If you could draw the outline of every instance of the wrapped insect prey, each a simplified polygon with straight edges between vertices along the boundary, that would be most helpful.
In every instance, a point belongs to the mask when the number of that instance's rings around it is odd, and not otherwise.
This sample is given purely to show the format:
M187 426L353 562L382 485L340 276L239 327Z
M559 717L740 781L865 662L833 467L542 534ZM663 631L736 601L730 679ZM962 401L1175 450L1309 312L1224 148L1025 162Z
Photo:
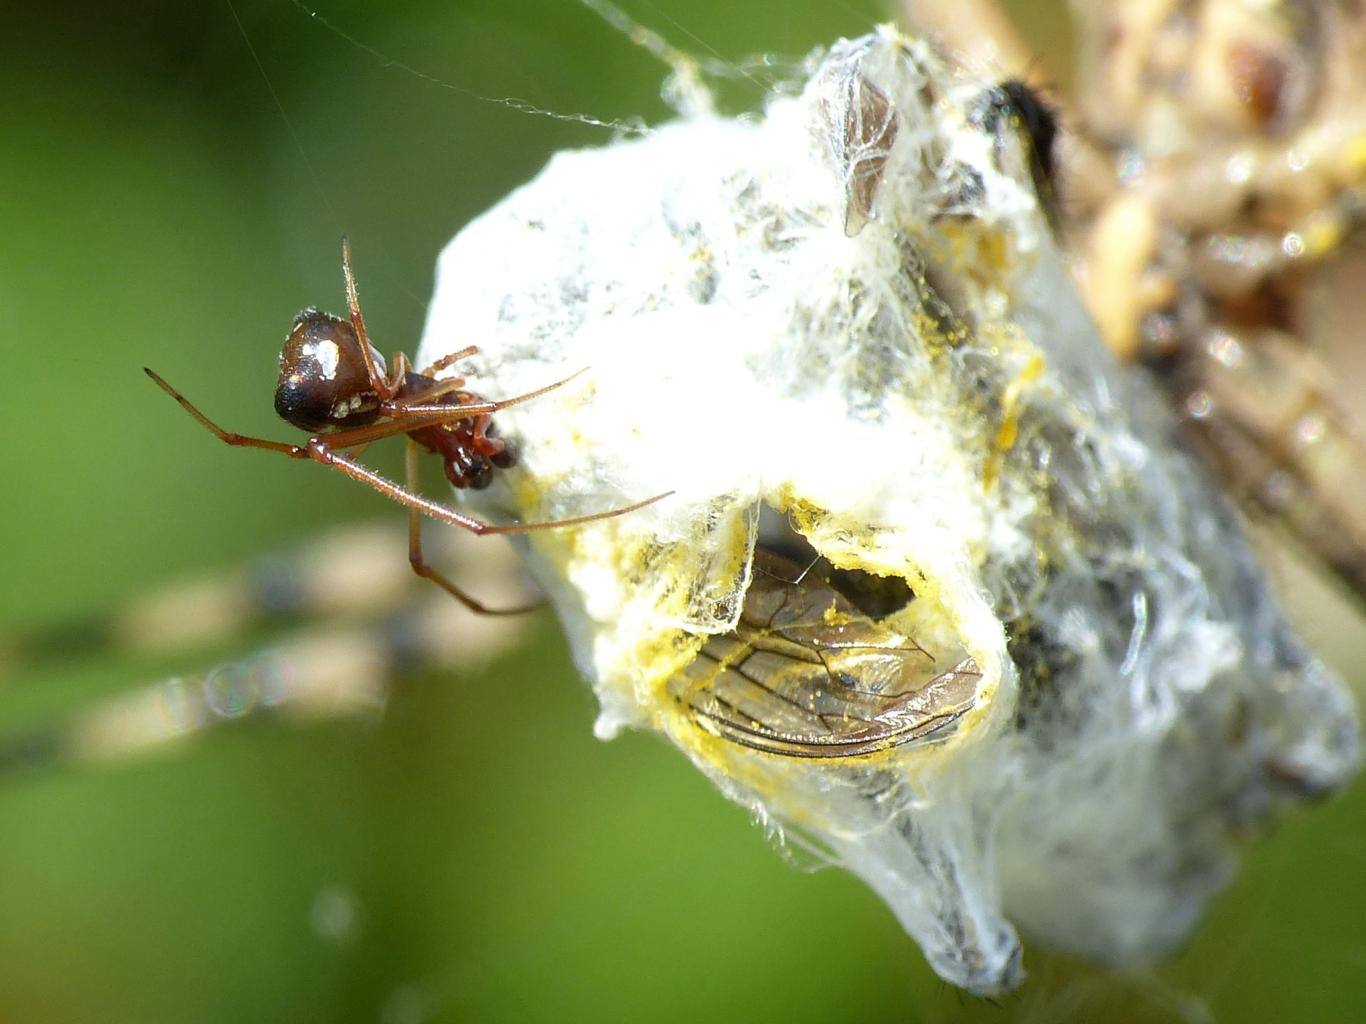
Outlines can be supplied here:
M979 994L1009 990L1024 976L1020 935L1113 964L1144 963L1180 943L1234 870L1237 839L1282 807L1337 788L1358 766L1358 725L1346 690L1289 632L1230 510L1174 440L1169 416L1141 377L1118 371L1071 285L1036 187L1038 156L1010 92L957 70L926 42L884 29L825 52L798 94L773 96L759 118L721 118L699 101L683 119L601 148L557 154L536 178L463 230L443 253L419 366L476 343L478 375L520 395L587 367L581 379L498 413L520 463L474 499L483 515L556 522L670 491L672 495L623 516L519 538L601 706L596 732L606 739L626 727L658 731L783 840L813 844L883 897L943 979Z

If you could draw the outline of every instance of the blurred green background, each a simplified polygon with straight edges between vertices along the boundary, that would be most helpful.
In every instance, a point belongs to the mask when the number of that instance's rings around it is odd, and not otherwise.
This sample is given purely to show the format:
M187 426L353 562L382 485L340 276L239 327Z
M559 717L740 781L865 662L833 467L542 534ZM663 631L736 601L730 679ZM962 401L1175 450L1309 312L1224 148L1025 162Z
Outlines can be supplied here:
M537 615L527 643L482 671L418 679L397 690L384 717L222 731L160 756L106 767L0 776L0 1022L618 1020L718 1021L1181 1020L1203 1003L1219 1020L1339 1021L1366 1019L1366 899L1363 789L1287 823L1248 857L1245 872L1180 958L1148 975L1117 978L1028 947L1029 984L998 1006L966 998L937 981L885 909L851 877L791 871L749 821L664 744L634 734L604 745L591 738L592 698L575 676L549 615ZM437 251L462 224L536 171L554 149L606 142L604 131L525 114L474 97L517 96L546 109L659 120L661 69L573 1L308 0L330 21L372 49L442 80L440 86L375 58L286 0L130 0L117 6L88 1L0 10L0 339L11 380L0 418L6 453L0 521L0 624L12 631L97 612L170 577L228 566L342 522L401 513L336 475L218 446L141 376L150 364L234 429L284 437L269 407L277 348L291 316L305 304L342 308L337 240L351 233L370 327L385 351L416 344ZM887 17L875 2L747 5L701 0L629 8L683 47L731 59L765 51L793 57ZM0 678L0 728L48 721L93 698L242 653L242 647L182 660L95 655ZM1054 5L1018 4L1030 35L1058 68L1069 45ZM1355 665L1356 644L1321 617L1313 636Z

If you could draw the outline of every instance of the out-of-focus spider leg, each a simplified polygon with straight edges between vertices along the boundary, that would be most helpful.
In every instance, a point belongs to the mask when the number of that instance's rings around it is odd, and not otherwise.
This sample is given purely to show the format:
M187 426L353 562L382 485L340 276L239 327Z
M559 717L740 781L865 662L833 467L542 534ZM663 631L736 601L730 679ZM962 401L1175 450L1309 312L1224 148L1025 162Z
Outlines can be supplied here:
M0 732L0 787L13 776L98 764L113 764L154 754L212 731L239 728L264 720L307 722L373 714L383 707L391 684L423 668L465 671L511 647L523 633L515 618L481 622L459 613L447 598L431 590L431 597L385 609L386 614L323 624L290 635L266 651L220 664L203 673L178 676L110 696L78 709L60 721Z
M387 520L340 526L226 572L180 578L133 597L124 606L97 614L80 614L19 629L0 629L0 688L26 672L98 657L188 656L196 650L219 649L259 631L336 622L377 635L396 628L402 657L412 663L460 664L459 651L492 636L508 637L516 619L500 618L483 630L467 630L468 616L412 573L401 555L407 542L407 529ZM532 596L514 583L525 579L513 550L485 545L467 531L440 530L424 538L424 553L439 564L459 565L478 579L480 588L499 592L501 604L528 603ZM436 634L451 627L461 631L461 643L450 653ZM417 637L442 645L440 656L412 647ZM430 617L441 621L438 629L423 625Z

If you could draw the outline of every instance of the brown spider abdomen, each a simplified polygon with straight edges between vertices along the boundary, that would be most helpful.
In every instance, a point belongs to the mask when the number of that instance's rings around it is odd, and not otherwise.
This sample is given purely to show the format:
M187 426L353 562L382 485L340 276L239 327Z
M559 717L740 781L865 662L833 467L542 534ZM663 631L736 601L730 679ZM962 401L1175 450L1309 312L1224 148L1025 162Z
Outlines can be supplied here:
M280 371L274 403L276 412L289 424L311 433L365 425L375 421L380 400L369 379L360 343L350 322L310 308L298 314L280 355ZM372 354L376 365L382 367L383 363L377 352Z
M422 446L442 457L445 475L453 486L460 489L484 489L492 481L495 470L509 468L515 463L515 452L505 440L492 435L494 428L485 414L447 425L422 428L409 435ZM468 400L473 400L474 396L463 396Z

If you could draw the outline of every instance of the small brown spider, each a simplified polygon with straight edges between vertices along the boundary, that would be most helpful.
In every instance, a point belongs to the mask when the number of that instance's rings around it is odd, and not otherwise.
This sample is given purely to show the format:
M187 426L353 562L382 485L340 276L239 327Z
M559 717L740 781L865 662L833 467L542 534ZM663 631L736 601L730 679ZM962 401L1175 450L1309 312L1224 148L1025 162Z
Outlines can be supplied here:
M307 308L297 316L281 352L279 377L274 402L276 412L288 423L313 435L302 445L242 435L222 429L149 367L144 372L199 422L228 445L264 449L298 459L310 459L337 470L377 490L409 508L409 559L414 572L436 583L471 610L485 614L507 614L527 609L491 609L467 594L424 560L420 528L422 515L483 535L522 533L580 525L632 512L667 496L667 492L624 507L559 520L501 525L490 524L418 494L417 454L422 448L441 457L447 479L457 488L484 488L496 470L512 466L516 458L512 448L494 433L492 415L499 410L543 395L571 381L575 375L528 393L492 402L465 388L465 378L436 376L454 363L479 351L474 345L448 355L416 373L404 352L396 353L389 371L369 340L358 300L348 240L342 239L342 262L350 320ZM406 435L406 487L366 467L344 451L399 434Z

